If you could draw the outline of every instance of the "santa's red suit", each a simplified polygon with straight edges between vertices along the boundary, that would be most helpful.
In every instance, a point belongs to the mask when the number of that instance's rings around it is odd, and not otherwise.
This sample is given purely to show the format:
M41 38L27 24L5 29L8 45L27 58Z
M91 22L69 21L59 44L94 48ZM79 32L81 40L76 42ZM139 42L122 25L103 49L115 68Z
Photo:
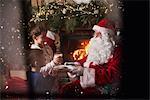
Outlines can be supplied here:
M121 48L119 44L115 42L115 33L113 24L107 19L103 19L96 25L94 25L93 29L95 32L99 32L101 33L100 37L94 36L90 41L90 45L87 57L86 57L79 61L80 64L84 67L83 69L83 73L80 77L80 79L65 85L66 86L63 86L61 91L61 95L65 97L94 97L98 96L99 97L109 95L115 95L119 88L120 74L120 68L121 52Z

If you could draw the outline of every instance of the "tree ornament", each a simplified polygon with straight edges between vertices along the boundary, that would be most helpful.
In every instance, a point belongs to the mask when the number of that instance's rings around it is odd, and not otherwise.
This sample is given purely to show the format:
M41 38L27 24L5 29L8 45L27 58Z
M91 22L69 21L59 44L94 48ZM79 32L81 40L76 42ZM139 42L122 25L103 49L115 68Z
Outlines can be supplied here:
M78 4L84 3L88 3L87 4L91 2L91 0L72 0Z

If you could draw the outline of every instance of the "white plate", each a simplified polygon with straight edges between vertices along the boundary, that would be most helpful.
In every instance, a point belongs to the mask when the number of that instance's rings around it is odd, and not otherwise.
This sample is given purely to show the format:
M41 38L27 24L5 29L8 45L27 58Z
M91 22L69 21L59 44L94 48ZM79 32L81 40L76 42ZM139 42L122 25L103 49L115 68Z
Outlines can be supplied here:
M65 67L65 65L57 65L59 66L55 66L54 69L64 69Z
M57 65L59 66L55 66L54 69L63 69L68 68L66 69L72 70L76 68L75 66L69 65Z

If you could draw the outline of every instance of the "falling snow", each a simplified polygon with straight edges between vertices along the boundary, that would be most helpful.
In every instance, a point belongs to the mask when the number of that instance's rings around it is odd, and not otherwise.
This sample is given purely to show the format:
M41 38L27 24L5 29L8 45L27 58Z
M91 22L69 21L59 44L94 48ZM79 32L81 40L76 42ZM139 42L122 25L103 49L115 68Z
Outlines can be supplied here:
M25 25L25 23L21 23L24 25Z
M4 50L5 49L2 45L1 49Z
M16 30L15 29L13 26L11 29L12 32Z
M14 39L14 36L12 36L12 39Z
M21 56L24 54L20 53Z
M4 4L1 4L2 7L4 7Z
M18 39L20 39L20 36L17 36Z
M16 7L15 5L14 9L18 8Z
M18 30L17 28L16 32L20 32L19 28Z
M16 49L19 50L19 48Z
M3 61L3 58L0 58L1 61Z
M12 42L8 42L8 45L12 44L10 43Z
M22 16L20 12L22 8L20 8L20 0L7 0L10 2L0 3L1 8L2 6L3 8L2 12L3 14L3 15L0 21L1 25L0 23L0 30L2 30L2 33L0 35L0 51L1 49L0 56L0 62L3 62L3 66L7 66L10 67L11 65L11 69L25 69L19 66L24 66L24 61L23 56L25 55L22 50L26 49L22 47L24 46L24 45L22 41L21 33L23 29L22 27L21 27L23 23L24 27L26 25L22 20Z
M0 26L1 29L5 28L3 27L5 26Z

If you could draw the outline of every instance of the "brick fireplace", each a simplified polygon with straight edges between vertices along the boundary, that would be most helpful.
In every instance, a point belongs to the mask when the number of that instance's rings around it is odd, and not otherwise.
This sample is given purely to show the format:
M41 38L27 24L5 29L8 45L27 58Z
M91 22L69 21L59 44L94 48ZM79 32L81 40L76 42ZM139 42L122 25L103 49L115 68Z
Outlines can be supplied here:
M69 32L61 31L61 36L60 34L61 40L61 51L64 55L64 59L65 63L67 61L73 61L78 60L73 57L73 53L78 50L81 49L81 50L84 49L85 47L89 42L89 41L93 34L93 31L89 29L77 29L73 32ZM79 51L81 52L83 51ZM79 55L81 55L80 53ZM76 58L78 58L77 56Z

